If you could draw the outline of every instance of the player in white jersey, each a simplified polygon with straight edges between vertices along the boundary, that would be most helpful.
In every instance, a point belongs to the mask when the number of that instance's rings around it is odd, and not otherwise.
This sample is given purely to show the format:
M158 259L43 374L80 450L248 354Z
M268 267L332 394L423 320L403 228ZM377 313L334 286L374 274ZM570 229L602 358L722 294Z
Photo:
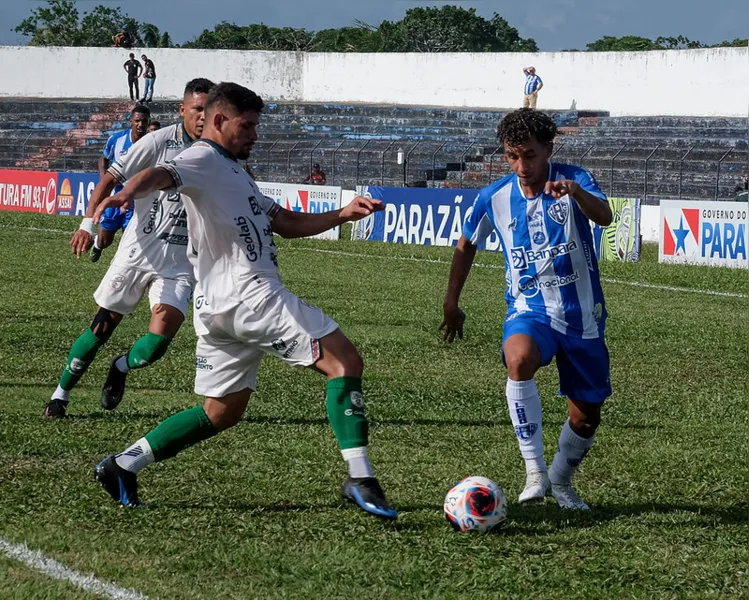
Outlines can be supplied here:
M71 391L124 316L132 312L147 292L152 314L147 334L136 341L127 353L113 359L102 392L102 406L107 410L113 410L122 400L128 370L149 366L163 356L180 327L187 312L194 282L192 268L187 259L187 220L180 193L174 191L154 194L136 207L110 266L94 296L98 309L91 325L73 344L57 388L43 414L55 418L65 417ZM123 184L132 176L142 170L174 157L200 136L203 126L205 101L213 83L205 79L194 79L187 84L180 112L184 121L146 135L130 148L128 153L112 164L93 192L87 210L87 216L71 242L71 247L78 258L91 247L93 240L93 216L97 207L110 193L116 184Z
M150 121L150 111L147 107L138 105L132 111L129 119L130 129L120 131L110 136L98 161L98 168L100 179L104 178L111 164L118 161L127 154L132 145L148 133ZM132 209L124 213L115 208L104 214L98 225L98 230L91 249L91 262L97 262L100 258L103 250L111 245L118 230L124 230L132 217ZM115 193L119 191L121 187L114 188Z
M280 281L273 233L289 238L309 236L364 217L383 207L379 201L357 197L343 209L315 215L285 210L264 195L238 161L247 158L256 138L263 101L253 92L235 83L220 83L209 95L206 107L206 123L202 139L180 155L131 179L121 193L106 200L103 205L128 205L158 189L178 189L183 195L190 227L191 257L198 282L195 305L195 325L197 337L195 392L206 397L203 405L174 415L120 454L107 457L95 468L96 479L121 505L138 505L136 473L149 464L172 457L180 451L235 425L243 414L256 384L257 372L263 355L270 354L292 366L313 368L327 377L326 411L349 471L341 495L368 513L386 519L395 519L398 513L389 506L367 456L368 429L362 393L363 362L356 349L331 318L288 291Z
M510 415L526 467L526 485L518 500L522 503L542 500L550 493L562 508L585 510L589 508L570 485L572 475L593 444L603 402L611 393L608 352L604 341L605 309L589 220L606 227L613 217L608 202L591 175L577 166L549 163L557 128L551 118L539 111L525 108L506 115L497 132L513 174L481 190L466 218L452 263L442 325L448 342L462 336L465 316L457 304L478 246L493 230L499 237L505 258L508 310L503 329L503 359L508 371L506 393ZM534 378L536 371L556 357L561 394L567 398L569 418L563 426L553 463L548 471L544 458L541 403Z

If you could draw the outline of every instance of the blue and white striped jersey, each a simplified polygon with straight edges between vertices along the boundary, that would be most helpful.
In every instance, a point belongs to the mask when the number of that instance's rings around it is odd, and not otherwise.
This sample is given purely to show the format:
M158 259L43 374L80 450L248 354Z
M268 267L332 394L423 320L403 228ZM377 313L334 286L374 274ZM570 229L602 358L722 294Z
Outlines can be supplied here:
M505 259L507 314L508 321L520 313L532 313L561 333L580 338L593 339L602 336L606 313L590 224L575 201L567 195L557 200L543 192L532 199L525 197L514 173L481 190L465 218L462 234L475 246L495 230L499 236ZM551 163L549 181L573 180L590 193L607 200L592 176L580 167Z
M130 128L114 134L109 137L103 152L104 157L112 164L117 161L122 157L126 155L133 143ZM117 185L112 193L117 193L123 189L123 185Z
M539 86L543 84L542 79L538 75L525 71L526 76L526 80L524 88L524 94L527 95L531 94L537 90Z

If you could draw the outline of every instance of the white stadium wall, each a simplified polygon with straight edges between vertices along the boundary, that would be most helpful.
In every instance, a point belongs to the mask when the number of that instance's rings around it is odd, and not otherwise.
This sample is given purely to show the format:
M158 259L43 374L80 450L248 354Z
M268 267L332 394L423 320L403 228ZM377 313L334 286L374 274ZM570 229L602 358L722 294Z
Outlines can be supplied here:
M523 66L534 64L545 85L539 96L539 108L568 109L574 104L579 110L606 110L615 115L746 116L749 99L749 51L745 48L721 48L713 49L602 53L574 52L528 54L524 53L404 54L305 53L213 50L145 49L157 66L156 96L169 99L179 99L185 81L202 75L215 80L232 80L250 86L268 100L311 102L346 102L496 108L516 107L522 102ZM0 96L63 98L124 98L127 93L126 75L122 67L130 51L108 48L62 48L0 47ZM144 50L133 49L138 58Z

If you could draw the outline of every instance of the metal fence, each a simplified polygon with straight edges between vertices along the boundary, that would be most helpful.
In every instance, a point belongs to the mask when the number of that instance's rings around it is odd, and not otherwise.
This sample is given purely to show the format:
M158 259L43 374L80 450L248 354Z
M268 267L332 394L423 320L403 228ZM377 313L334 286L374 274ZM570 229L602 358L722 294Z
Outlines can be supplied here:
M325 138L320 140L280 140L257 144L247 165L258 179L300 184L311 171L313 164L320 163L329 184L346 186L369 185L480 188L510 172L500 147L475 141L463 143L422 141L362 140ZM583 143L577 138L557 141L551 160L580 165L592 172L605 192L611 195L636 195L646 201L663 197L713 199L733 199L735 186L742 181L749 161L746 145L727 147L657 143L650 145L639 143L614 145L599 143Z

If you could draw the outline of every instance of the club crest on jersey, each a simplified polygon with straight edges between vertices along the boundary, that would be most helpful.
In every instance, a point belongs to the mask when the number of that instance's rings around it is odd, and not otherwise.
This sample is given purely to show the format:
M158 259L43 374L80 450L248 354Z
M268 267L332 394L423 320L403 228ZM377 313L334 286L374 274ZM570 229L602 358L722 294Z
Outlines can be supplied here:
M560 199L549 207L547 211L550 218L559 225L564 225L567 221L569 214L569 204Z

